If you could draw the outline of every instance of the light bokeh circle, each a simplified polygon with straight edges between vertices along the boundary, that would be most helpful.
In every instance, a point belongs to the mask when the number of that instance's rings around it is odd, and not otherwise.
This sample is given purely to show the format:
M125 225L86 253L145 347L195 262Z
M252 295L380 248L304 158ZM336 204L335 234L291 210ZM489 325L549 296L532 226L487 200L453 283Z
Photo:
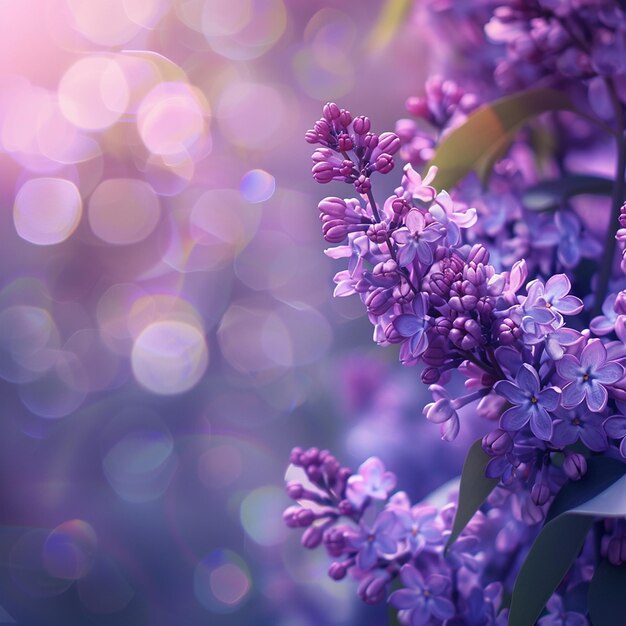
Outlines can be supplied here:
M131 355L132 370L137 381L151 392L162 395L172 395L185 392L197 384L206 370L208 363L208 348L204 337L198 328L185 322L165 320L151 323L139 334L134 343Z
M94 191L89 201L88 208L88 219L91 229L99 238L108 243L120 245L136 243L146 238L154 229L158 223L160 216L160 203L157 195L149 184L141 180L129 178L116 178L103 181Z
M67 69L58 86L59 106L64 116L74 125L85 130L102 130L114 124L126 110L129 102L129 86L124 72L112 55L93 55L81 58Z
M37 245L53 245L63 242L74 232L80 221L82 214L82 200L76 185L70 181L63 178L43 177L29 180L20 188L16 196L13 209L13 219L17 232L22 239Z

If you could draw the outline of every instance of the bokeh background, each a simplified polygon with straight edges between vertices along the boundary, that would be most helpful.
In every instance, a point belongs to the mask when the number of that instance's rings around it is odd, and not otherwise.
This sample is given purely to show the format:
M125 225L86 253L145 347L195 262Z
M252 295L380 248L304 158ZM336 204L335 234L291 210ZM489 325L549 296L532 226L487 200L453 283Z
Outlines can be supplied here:
M337 584L325 577L327 558L301 550L297 533L284 528L280 512L289 503L282 488L289 450L295 445L330 447L345 464L357 465L371 454L379 455L416 500L459 471L461 458L420 415L426 396L416 371L401 369L394 351L375 348L359 299L332 299L334 264L324 256L316 208L321 195L345 193L339 185L321 189L310 178L310 148L302 139L328 99L371 117L377 131L391 130L408 96L422 92L423 78L441 62L417 7L401 0L0 0L0 465L0 622L32 626L111 624L137 626L384 624L385 611L362 610L349 583Z

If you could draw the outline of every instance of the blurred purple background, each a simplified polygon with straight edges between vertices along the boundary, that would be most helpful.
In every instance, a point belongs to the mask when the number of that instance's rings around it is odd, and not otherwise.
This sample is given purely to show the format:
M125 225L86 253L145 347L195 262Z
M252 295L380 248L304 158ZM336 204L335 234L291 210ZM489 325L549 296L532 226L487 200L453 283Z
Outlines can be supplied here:
M350 0L0 0L0 253L3 271L0 289L0 457L2 481L0 548L0 622L27 625L302 625L385 623L385 610L363 616L349 584L337 585L323 575L328 564L320 554L303 554L296 534L284 529L280 512L289 503L281 488L289 451L295 445L331 447L344 463L357 465L371 454L379 455L417 499L459 471L461 462L420 414L426 397L417 372L400 368L394 351L375 348L359 301L332 299L333 262L324 257L316 207L322 195L344 193L340 186L321 189L310 178L310 149L302 139L326 100L336 99L356 113L368 113L378 131L392 129L407 97L418 92L436 60L410 19L393 28L393 18L408 3Z

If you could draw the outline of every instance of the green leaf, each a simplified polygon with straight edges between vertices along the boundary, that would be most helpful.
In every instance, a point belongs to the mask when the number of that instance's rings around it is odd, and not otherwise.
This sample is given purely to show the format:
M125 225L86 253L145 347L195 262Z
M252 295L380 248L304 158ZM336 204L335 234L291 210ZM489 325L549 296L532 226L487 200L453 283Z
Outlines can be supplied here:
M521 568L515 583L509 616L509 626L532 626L540 615L546 603L565 575L582 548L586 536L594 520L590 517L573 514L562 514L546 524L533 544Z
M543 181L529 188L523 193L522 200L526 208L535 211L543 211L557 209L564 200L577 195L586 194L611 196L613 188L613 180L600 177L583 175L569 175L560 179Z
M481 166L481 159L488 159L494 150L501 149L511 135L524 123L536 116L549 111L564 110L574 110L572 103L564 93L553 89L531 89L499 100L479 108L469 116L465 123L448 134L440 143L435 155L426 168L435 165L440 169L435 180L438 189L450 189L472 170Z
M626 563L616 568L607 561L603 561L596 569L595 573L590 585L588 596L588 609L594 626L623 626L626 613L626 568Z
M451 534L448 539L445 549L448 550L488 496L498 483L499 479L486 478L485 470L490 458L484 451L482 447L482 440L478 439L470 448L463 467L459 490L459 498L455 517Z
M626 516L626 463L614 459L601 456L594 456L587 460L587 474L578 481L572 481L568 483L560 490L551 506L546 519L547 522L566 512L576 513L580 515L601 516Z
M403 24L406 16L412 5L411 0L386 0L382 7L374 26L366 41L366 49L371 50L379 51L388 45L393 39Z
M529 626L535 623L547 601L564 577L583 545L587 532L597 517L623 517L626 513L626 463L606 457L597 456L587 459L588 468L587 473L581 480L567 483L557 495L550 509L544 526L531 548L520 570L514 587L509 620L509 626Z

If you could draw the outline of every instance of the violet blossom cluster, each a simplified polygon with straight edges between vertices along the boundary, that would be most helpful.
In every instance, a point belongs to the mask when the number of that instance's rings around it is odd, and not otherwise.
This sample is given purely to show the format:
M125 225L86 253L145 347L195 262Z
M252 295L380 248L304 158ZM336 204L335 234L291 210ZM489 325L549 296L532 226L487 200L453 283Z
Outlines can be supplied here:
M497 6L490 21L485 25L485 31L490 40L505 45L505 53L495 68L495 80L505 89L515 89L541 81L569 87L586 86L589 103L595 112L604 119L611 120L614 114L613 97L626 104L626 13L623 6L613 0L597 0L593 2L582 0L513 0Z
M292 473L300 476L287 482L287 494L298 503L284 511L284 519L288 527L304 529L301 540L303 546L308 549L323 547L331 559L328 575L337 581L349 578L355 581L358 597L368 605L386 601L397 610L400 623L415 626L430 624L506 626L508 613L503 600L507 574L523 555L526 544L534 537L541 515L528 501L527 494L500 487L492 493L483 511L478 513L451 547L444 548L451 531L455 510L455 489L451 487L443 502L413 504L405 492L396 490L396 478L377 457L368 458L355 473L341 465L328 450L294 448L291 454ZM548 613L539 622L540 626L563 624L588 625L585 615L563 609L563 598L585 583L591 558L589 544L573 570L569 573L562 592L553 595L548 604ZM623 546L612 534L606 541L612 555Z
M335 276L335 297L358 295L373 326L374 341L383 346L397 345L402 364L421 367L421 381L428 385L433 399L422 409L427 420L439 425L443 440L454 440L462 427L459 410L468 406L489 425L481 446L488 459L484 475L499 484L456 541L445 547L452 530L455 501L441 507L411 503L403 492L394 493L396 478L372 457L355 474L343 467L326 451L295 449L291 461L307 478L288 485L289 495L300 503L286 512L287 525L306 528L302 542L308 549L323 545L334 560L328 574L337 581L349 575L359 581L358 594L367 603L385 600L398 610L401 624L505 624L508 615L501 593L510 592L517 571L560 490L586 476L590 457L601 455L624 461L626 455L626 210L623 178L626 159L623 104L626 100L626 14L615 1L513 0L497 8L484 28L490 39L504 45L505 57L497 64L496 79L508 90L512 65L529 82L545 77L554 83L587 88L598 125L618 142L616 176L611 188L612 208L603 244L565 193L550 211L538 211L528 195L547 175L568 177L565 152L582 141L567 134L567 114L542 120L558 149L539 164L532 135L519 127L482 182L471 172L448 190L437 188L438 167L429 165L442 141L465 123L481 103L478 90L465 89L454 80L435 75L426 82L424 95L407 99L406 107L413 119L399 120L394 133L373 134L370 120L329 103L305 139L318 146L313 155L313 175L318 182L343 181L357 193L351 197L326 196L319 205L323 236L331 246L325 254L345 264ZM578 585L588 583L601 558L616 566L626 563L626 526L623 519L604 520L546 606L539 624L588 624L587 615L568 610L563 598ZM376 200L371 175L390 174L396 154L407 162L392 195ZM463 377L466 394L452 396L448 383L455 377ZM584 258L595 268L585 280L579 271Z

